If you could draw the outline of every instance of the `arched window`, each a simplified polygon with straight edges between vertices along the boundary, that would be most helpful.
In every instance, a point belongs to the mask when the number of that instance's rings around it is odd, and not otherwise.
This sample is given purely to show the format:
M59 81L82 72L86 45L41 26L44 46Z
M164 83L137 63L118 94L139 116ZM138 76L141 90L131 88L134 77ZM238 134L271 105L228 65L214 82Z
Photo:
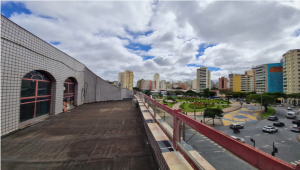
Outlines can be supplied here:
M63 101L67 103L67 109L71 109L69 108L72 107L74 105L75 89L75 83L73 79L74 78L68 78L64 83L64 99Z
M50 110L51 90L51 82L50 78L46 75L39 71L32 71L28 73L22 78L21 90L20 107L20 122L21 122L40 116L45 114L49 114Z

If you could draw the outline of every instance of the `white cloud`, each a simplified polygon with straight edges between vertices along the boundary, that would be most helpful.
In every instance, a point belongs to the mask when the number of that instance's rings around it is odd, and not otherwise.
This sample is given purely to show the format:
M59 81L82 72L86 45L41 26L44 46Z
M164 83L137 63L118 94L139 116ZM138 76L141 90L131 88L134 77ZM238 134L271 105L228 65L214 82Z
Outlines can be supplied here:
M272 2L258 2L254 1L244 2L193 2L169 2L161 1L157 3L149 2L70 2L39 2L30 1L24 2L26 7L33 13L29 15L16 13L9 18L39 37L48 42L55 41L60 43L57 47L83 63L102 78L110 80L117 80L118 73L127 69L134 71L135 82L139 79L153 79L154 73L159 73L162 80L192 80L196 78L196 67L188 67L187 64L194 64L220 68L218 71L212 71L212 79L216 80L221 76L227 76L230 72L241 73L255 65L278 62L281 58L282 54L291 49L300 48L300 36L295 37L295 32L300 29L300 8L296 7L297 0L290 3ZM130 42L148 45L152 47L149 51L135 50L125 48ZM205 50L202 56L197 59L199 45L204 43L217 45ZM142 56L154 56L155 58L144 61ZM141 35L148 31L153 31L150 35Z

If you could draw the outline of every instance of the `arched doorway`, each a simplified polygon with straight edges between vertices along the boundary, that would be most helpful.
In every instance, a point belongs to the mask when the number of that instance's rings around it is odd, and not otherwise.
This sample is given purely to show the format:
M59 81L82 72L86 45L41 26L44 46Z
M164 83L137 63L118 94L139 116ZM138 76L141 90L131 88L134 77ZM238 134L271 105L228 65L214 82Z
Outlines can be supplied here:
M74 105L75 93L75 86L76 82L75 82L74 78L69 78L65 80L64 85L64 98L63 100L66 104L67 102L67 108L68 110L72 108L75 104Z
M50 112L51 90L52 80L44 73L41 71L35 71L35 70L26 74L22 79L21 87L20 108L20 122L23 122L36 117L51 113Z

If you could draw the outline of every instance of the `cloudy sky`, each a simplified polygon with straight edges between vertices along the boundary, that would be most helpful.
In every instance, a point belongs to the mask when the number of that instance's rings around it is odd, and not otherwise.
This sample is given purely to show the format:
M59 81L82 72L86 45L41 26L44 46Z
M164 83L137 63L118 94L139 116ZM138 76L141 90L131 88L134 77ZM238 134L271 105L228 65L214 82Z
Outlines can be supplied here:
M272 1L260 2L250 1L246 2L232 1L192 1L186 2L173 1L145 1L141 2L135 1L127 2L123 1L109 2L92 1L88 2L39 2L35 1L21 2L5 2L1 1L1 13L12 21L83 63L94 72L104 79L113 81L118 79L118 72L131 69L134 73L134 85L138 79L153 79L154 73L160 73L160 78L170 81L196 79L196 69L201 66L207 66L212 72L212 80L216 80L221 76L227 77L229 73L242 73L256 65L279 62L283 54L291 49L300 49L300 1Z

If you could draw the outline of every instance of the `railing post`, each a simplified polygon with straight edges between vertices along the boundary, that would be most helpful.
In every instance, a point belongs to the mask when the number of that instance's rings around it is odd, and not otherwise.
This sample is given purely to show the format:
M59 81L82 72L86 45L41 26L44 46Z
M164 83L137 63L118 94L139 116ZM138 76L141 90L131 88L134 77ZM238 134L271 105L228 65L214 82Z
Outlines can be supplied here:
M180 109L176 109L172 110L173 112L174 117L173 118L173 142L172 140L174 147L175 148L173 149L178 150L177 142L180 143L181 143L181 130L180 128L181 122L177 117L178 113L181 113L182 110Z
M300 170L300 164L299 162L296 166L296 169L294 170Z
M153 102L154 106L154 121L157 122L156 117L156 106L155 102Z

